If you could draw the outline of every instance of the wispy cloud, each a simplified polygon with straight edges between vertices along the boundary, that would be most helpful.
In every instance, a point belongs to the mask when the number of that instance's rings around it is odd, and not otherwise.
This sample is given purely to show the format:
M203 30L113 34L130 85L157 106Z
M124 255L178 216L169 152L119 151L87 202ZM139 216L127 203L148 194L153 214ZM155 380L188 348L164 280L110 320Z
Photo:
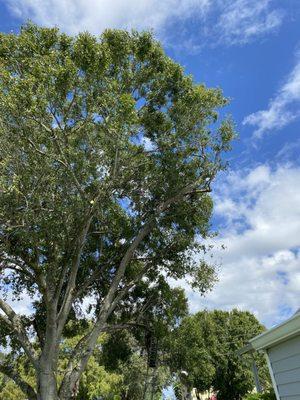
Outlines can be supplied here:
M96 34L102 32L105 28L148 29L153 29L159 37L168 43L173 36L179 47L183 42L186 48L198 51L204 43L211 45L212 44L224 43L228 45L243 44L277 29L282 23L283 15L280 10L272 8L272 0L136 0L116 0L112 2L108 0L8 0L7 2L15 15L24 20L28 18L40 24L49 26L57 25L67 32L73 34L84 30L88 30Z
M296 119L300 117L300 60L298 57L298 61L294 68L286 79L285 82L276 94L270 101L267 109L258 111L249 115L244 119L243 124L248 124L253 126L256 128L254 132L254 137L261 138L266 133L280 129L287 125Z
M225 5L223 7L216 27L216 31L220 32L220 40L229 44L243 44L272 31L276 29L281 25L283 17L283 11L276 9L272 10L270 7L270 0L251 1L247 0L236 0L229 3L225 1Z

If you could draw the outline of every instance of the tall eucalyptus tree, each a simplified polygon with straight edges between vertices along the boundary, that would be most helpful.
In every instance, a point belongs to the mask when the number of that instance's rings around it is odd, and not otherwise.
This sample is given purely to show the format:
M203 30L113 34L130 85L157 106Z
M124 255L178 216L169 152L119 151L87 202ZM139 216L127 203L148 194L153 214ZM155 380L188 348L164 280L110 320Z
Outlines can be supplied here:
M23 27L19 34L0 34L0 276L2 288L0 303L1 341L9 340L11 352L0 365L0 370L12 378L31 399L48 400L71 399L102 331L120 328L116 318L132 301L131 309L142 310L143 291L137 296L141 284L153 285L159 279L192 277L194 286L203 292L209 289L214 278L214 269L193 255L205 250L202 239L208 235L212 210L211 184L218 172L224 168L223 153L229 150L233 135L232 123L226 119L219 121L217 110L228 103L220 90L195 84L190 76L185 75L182 68L168 57L150 34L109 30L97 38L85 32L73 38L55 29L41 28L30 24ZM59 352L64 329L77 308L88 299L93 303L93 324L69 354L68 362L64 371L58 370ZM26 317L18 314L7 300L5 290L17 297L27 292L32 298L32 314ZM23 351L35 370L36 380L34 387L20 377L14 356ZM128 324L134 323L128 316Z

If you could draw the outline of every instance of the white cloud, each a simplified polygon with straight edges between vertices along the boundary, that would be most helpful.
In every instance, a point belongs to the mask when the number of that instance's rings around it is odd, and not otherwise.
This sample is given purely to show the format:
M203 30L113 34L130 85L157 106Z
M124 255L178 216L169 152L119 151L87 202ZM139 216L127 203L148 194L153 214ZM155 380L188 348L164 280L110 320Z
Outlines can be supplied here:
M247 0L237 0L232 2L226 2L216 27L217 31L221 32L221 40L226 42L229 44L241 44L246 43L252 39L274 30L282 24L283 14L280 10L269 10L270 0L251 1Z
M40 24L50 26L57 25L67 32L73 34L84 30L88 30L95 34L102 32L106 28L118 28L153 29L160 38L170 42L170 26L175 26L176 38L172 40L179 46L183 46L198 51L203 42L214 44L220 42L228 44L242 44L277 29L282 23L283 15L280 10L271 8L272 0L136 0L116 0L112 1L106 0L7 0L13 13L23 20L28 18ZM193 33L185 26L177 25L189 21L193 26Z
M219 275L220 279L213 291L204 298L193 292L185 285L190 301L191 312L195 312L206 307L210 309L231 309L235 307L254 312L261 321L270 326L281 321L289 316L300 307L300 168L284 166L279 166L274 172L268 166L260 166L248 172L231 173L226 182L219 186L216 198L216 215L224 221L220 236L215 241L215 261L220 262L221 266ZM225 244L225 250L221 250L221 244Z
M43 1L37 0L14 0L9 2L11 7L15 14L22 18L30 18L38 23L45 25L56 25L68 32L72 34L85 30L88 30L96 34L101 32L106 28L126 28L147 29L152 28L156 30L161 28L167 22L169 18L188 18L196 11L201 14L205 12L206 8L210 6L210 0L168 0L164 1L156 0L128 0L130 1L116 0L112 1L108 0L47 0Z
M257 138L261 138L266 133L272 130L277 130L287 125L300 116L300 61L299 61L287 78L285 82L274 97L269 103L267 110L261 110L249 115L244 119L243 123L257 127L253 134Z

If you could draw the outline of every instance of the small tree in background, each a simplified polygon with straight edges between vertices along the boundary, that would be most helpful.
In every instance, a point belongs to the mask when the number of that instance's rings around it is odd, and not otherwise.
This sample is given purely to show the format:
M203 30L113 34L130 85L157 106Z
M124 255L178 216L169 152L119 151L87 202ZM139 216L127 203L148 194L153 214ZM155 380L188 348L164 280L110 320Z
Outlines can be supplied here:
M2 345L9 337L11 352L0 366L0 371L12 378L31 400L68 400L76 393L79 381L89 362L101 333L118 325L117 316L129 307L137 315L143 299L143 288L168 277L181 278L188 274L192 277L194 286L203 293L210 288L214 280L214 269L203 262L196 262L194 254L205 250L201 239L208 236L212 210L211 185L218 172L224 168L223 153L229 150L234 131L229 120L218 122L217 110L228 103L219 90L195 84L190 76L185 76L181 67L170 59L149 33L130 33L111 29L98 38L86 33L73 37L60 33L58 29L41 28L29 24L22 28L20 34L0 34L0 252L1 256L0 271L1 286L16 298L27 292L32 298L32 313L29 318L17 314L3 295L0 300ZM92 303L93 323L68 355L68 361L63 371L58 371L60 348L66 323L76 316L84 299ZM25 355L34 370L36 384L32 385L19 375L16 363L20 353ZM127 323L134 323L129 312Z
M263 327L251 312L234 310L230 312L214 310L210 312L204 311L185 318L180 325L173 333L170 346L171 350L170 365L174 372L185 370L188 374L184 382L190 392L194 387L199 393L212 389L218 393L218 400L239 400L246 394L252 391L254 387L254 380L251 368L251 360L246 355L242 358L237 356L237 351L245 345L250 339L264 331ZM255 355L262 385L266 388L270 386L270 379L263 355Z

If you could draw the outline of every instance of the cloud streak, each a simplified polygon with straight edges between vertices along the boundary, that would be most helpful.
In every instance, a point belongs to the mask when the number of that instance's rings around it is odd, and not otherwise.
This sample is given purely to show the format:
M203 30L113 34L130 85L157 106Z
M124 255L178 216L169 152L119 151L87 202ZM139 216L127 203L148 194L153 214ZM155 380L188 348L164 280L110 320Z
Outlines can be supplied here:
M249 115L244 119L243 124L247 124L255 127L256 128L253 134L254 138L262 138L267 133L281 129L295 120L300 117L300 59L298 61L293 69L286 79L285 82L276 94L270 101L267 109L258 111Z
M163 1L155 0L115 0L112 2L108 0L47 0L43 1L35 0L15 0L9 2L11 10L22 19L30 18L38 23L49 26L56 25L71 34L75 34L81 31L88 30L97 35L107 28L136 29L148 29L161 30L168 20L173 18L178 19L191 17L195 11L201 15L206 12L211 0L167 0Z

